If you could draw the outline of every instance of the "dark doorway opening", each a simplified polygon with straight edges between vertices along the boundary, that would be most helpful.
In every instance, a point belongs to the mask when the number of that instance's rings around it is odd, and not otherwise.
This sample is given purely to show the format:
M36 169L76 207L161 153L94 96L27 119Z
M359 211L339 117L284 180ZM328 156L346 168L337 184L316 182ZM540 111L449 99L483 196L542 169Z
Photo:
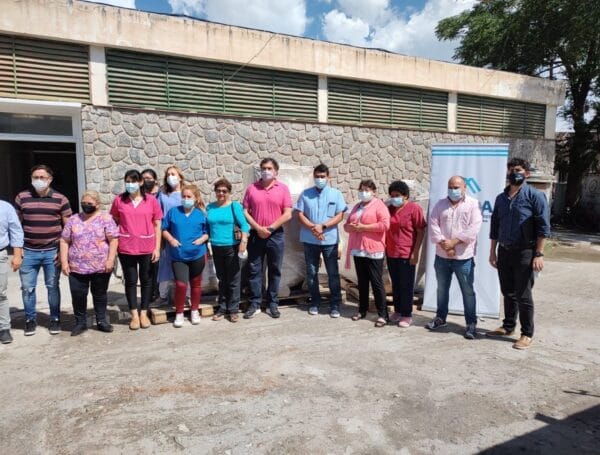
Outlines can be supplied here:
M50 166L53 170L54 176L52 187L63 194L68 198L74 212L77 212L79 208L76 154L74 143L33 142L19 141L0 141L0 199L13 203L17 194L30 185L30 170L34 165L43 164Z

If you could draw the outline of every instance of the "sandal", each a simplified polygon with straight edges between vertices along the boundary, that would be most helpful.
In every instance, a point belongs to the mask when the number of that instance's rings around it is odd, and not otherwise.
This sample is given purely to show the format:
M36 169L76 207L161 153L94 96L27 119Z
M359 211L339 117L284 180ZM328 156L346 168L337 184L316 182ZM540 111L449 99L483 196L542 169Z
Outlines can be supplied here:
M212 318L213 321L220 321L225 315L225 314L221 312L218 312L214 314Z
M380 328L385 326L386 324L387 326L387 321L385 319L381 318L379 318L375 323L375 327Z
M239 315L236 313L232 313L234 314L230 314L230 322L234 323L238 322L239 318Z
M357 321L366 317L366 314L363 314L359 312L356 313L351 317L352 321Z

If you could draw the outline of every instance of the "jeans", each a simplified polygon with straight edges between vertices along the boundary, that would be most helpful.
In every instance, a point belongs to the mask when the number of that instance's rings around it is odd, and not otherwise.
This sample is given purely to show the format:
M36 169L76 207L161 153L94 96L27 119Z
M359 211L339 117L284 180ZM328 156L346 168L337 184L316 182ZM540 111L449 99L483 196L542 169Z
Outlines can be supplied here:
M371 284L379 318L388 320L388 316L385 290L383 280L383 259L373 259L365 257L359 257L355 256L354 261L358 283L359 293L359 312L362 316L367 314L369 305L369 284Z
M11 323L9 302L7 296L8 274L8 254L6 249L0 252L0 330L9 330Z
M60 290L59 286L60 268L55 262L58 253L57 249L43 251L39 251L28 249L24 249L24 256L22 264L19 270L21 282L21 288L26 320L31 321L36 321L36 287L39 270L43 267L45 285L47 289L51 320L60 320Z
M91 288L94 309L97 323L106 322L107 292L111 273L80 274L72 272L68 275L73 308L74 314L76 318L76 325L87 326L87 298L88 292Z
M497 266L501 290L504 297L504 304L505 318L502 326L509 331L513 331L516 326L517 315L519 315L522 335L532 337L534 333L534 304L532 296L533 278L533 271L532 266L534 250L530 248L519 250L508 250L498 247Z
M284 233L281 227L270 235L267 239L263 239L258 236L255 231L251 231L248 246L249 276L249 282L251 294L250 301L251 308L260 308L262 299L263 275L263 263L265 256L267 261L268 275L267 295L269 307L276 307L278 304L278 294L281 277L281 269L284 251Z
M238 257L238 245L231 246L212 246L214 266L219 283L219 312L233 314L239 312L241 281L241 273L240 260Z
M410 264L410 259L397 258L387 257L388 270L392 284L394 311L402 317L412 317L412 313L413 303L416 266Z
M319 307L321 300L319 289L318 273L321 255L322 255L328 276L329 289L331 294L330 301L330 311L338 311L341 303L341 288L339 271L338 266L338 245L319 245L303 243L306 266L306 271L308 288L311 296L311 307Z
M137 296L138 269L139 267L139 276L141 291L141 310L147 310L151 298L152 288L150 268L151 260L151 254L139 255L131 255L119 253L119 258L123 271L123 275L125 283L125 292L128 304L130 310L138 309Z
M474 273L475 263L473 258L463 260L453 259L447 259L436 255L434 265L437 283L437 309L436 316L445 321L448 314L449 292L453 272L455 275L459 284L463 298L464 315L467 324L477 324L476 307L476 297L474 289Z

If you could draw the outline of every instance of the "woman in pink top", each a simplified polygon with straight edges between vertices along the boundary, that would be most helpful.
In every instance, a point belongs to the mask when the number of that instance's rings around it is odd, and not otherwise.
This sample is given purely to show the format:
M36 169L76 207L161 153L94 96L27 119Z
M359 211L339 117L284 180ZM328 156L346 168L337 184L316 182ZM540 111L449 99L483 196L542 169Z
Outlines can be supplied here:
M125 292L131 314L130 330L150 327L150 322L147 316L147 311L152 292L150 264L158 261L160 256L161 228L162 211L156 198L146 195L141 174L136 170L128 170L125 175L125 192L115 198L110 212L119 226L119 242L118 251L125 281ZM141 289L141 309L138 313L137 294L138 270Z
M76 318L76 323L70 335L75 336L87 331L87 320L86 313L88 292L91 286L93 302L98 330L105 332L113 332L113 326L106 321L107 291L111 271L113 270L118 241L118 229L113 219L108 213L100 211L100 197L96 191L86 191L83 195L81 202L82 212L71 216L65 225L60 242L60 250L61 266L63 274L68 276L74 314Z
M371 284L379 317L374 325L381 328L387 324L388 318L385 290L383 282L383 266L385 254L385 236L390 224L390 215L385 203L376 197L376 186L372 180L364 180L360 182L358 195L360 203L354 206L343 228L349 233L346 268L349 268L349 256L353 256L358 281L359 295L359 310L351 319L355 321L365 318L368 310L369 302L369 284Z

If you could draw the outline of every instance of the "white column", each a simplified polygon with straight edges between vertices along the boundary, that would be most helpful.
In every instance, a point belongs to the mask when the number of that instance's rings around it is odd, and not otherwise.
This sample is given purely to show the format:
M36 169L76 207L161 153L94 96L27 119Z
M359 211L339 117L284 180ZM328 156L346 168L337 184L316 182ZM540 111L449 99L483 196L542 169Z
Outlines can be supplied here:
M545 139L552 139L552 140L556 138L556 124L557 110L557 106L546 105L545 129L545 133L544 135Z
M108 99L107 72L106 65L105 48L101 46L97 46L91 45L89 53L89 65L91 101L93 105L106 106L109 104Z
M448 101L447 123L447 127L449 132L457 132L457 92L449 92Z
M326 123L328 118L327 114L328 110L328 94L327 77L323 75L319 75L318 80L318 121L321 123Z

